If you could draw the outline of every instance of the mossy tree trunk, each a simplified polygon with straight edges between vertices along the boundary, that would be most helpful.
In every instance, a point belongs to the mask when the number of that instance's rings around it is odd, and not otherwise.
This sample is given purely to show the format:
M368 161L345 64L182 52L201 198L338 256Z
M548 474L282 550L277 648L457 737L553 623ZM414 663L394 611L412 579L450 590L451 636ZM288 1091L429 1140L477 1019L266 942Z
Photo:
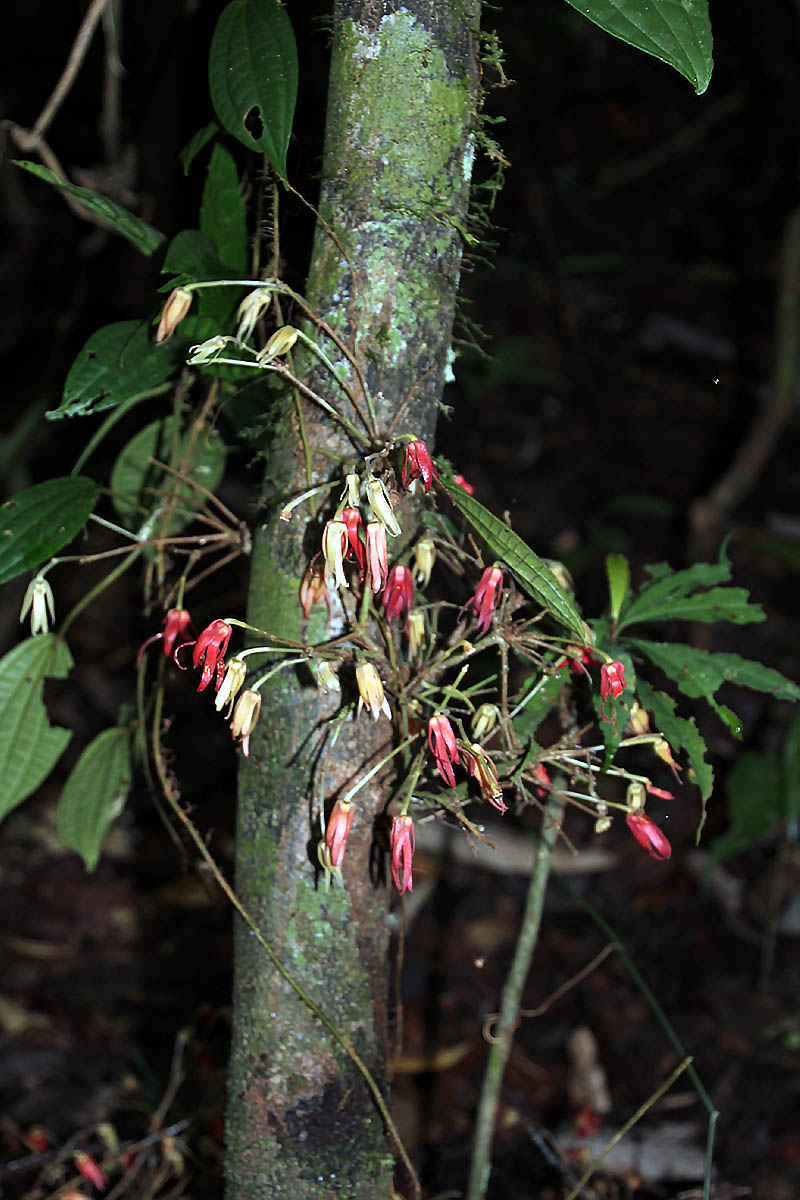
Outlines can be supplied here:
M330 512L297 508L289 525L278 520L281 505L305 488L342 476L347 465L382 449L393 434L411 433L430 442L443 387L456 300L477 117L479 0L336 0L321 200L306 298L352 351L362 379L329 338L323 346L365 413L364 381L374 402L377 433L356 446L337 423L307 399L288 401L273 440L266 477L266 507L254 544L249 619L256 626L297 641L318 642L343 634L353 599L334 595L330 620L322 607L303 625L298 586ZM342 671L342 698L320 697L307 676L284 671L264 686L262 713L240 783L236 880L239 896L287 967L354 1046L384 1090L389 1046L387 888L375 863L376 828L388 798L379 776L358 794L358 808L343 867L344 886L325 889L315 868L320 806L327 816L333 800L392 748L392 728L386 718L331 720L355 695L353 676ZM237 920L235 944L234 1031L229 1090L227 1178L230 1200L272 1197L380 1197L390 1194L393 1153L362 1075L275 970L243 923ZM314 360L294 360L302 378L360 425L357 412ZM407 496L395 507L404 531L389 554L414 536L415 508Z

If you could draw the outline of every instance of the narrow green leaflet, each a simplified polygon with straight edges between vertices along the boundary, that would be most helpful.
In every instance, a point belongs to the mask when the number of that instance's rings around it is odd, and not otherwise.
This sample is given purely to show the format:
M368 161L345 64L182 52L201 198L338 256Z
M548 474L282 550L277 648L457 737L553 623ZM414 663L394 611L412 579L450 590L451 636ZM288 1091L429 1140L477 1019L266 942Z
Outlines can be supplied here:
M629 587L630 572L628 561L623 554L609 554L606 559L607 576L609 587L609 594L610 612L612 620L617 621Z
M0 791L0 820L40 786L64 751L72 735L70 730L51 726L42 699L44 677L65 678L74 663L66 643L52 633L29 638L15 647L0 660L0 777L2 784Z
M182 361L184 347L173 341L157 347L150 341L147 322L121 321L101 328L90 337L72 365L66 379L60 407L45 414L50 419L86 415L112 408L135 397L144 397L170 377Z
M617 631L637 622L678 619L706 622L726 620L739 624L759 622L765 619L765 614L759 605L750 603L748 592L744 589L712 586L730 580L730 566L726 561L716 564L698 563L687 569L675 572L666 564L656 564L648 568L652 579L641 587L637 596L624 606ZM699 588L709 588L704 592L695 592Z
M112 471L111 480L112 501L122 521L130 528L138 531L150 517L162 517L152 525L161 536L172 535L186 524L202 499L188 483L180 483L153 464L152 459L170 463L189 479L212 491L219 485L225 470L226 446L215 429L205 429L196 435L192 430L175 438L173 417L151 423L139 432L121 452Z
M234 277L244 275L247 269L248 241L245 209L235 162L231 154L222 145L216 145L212 154L202 198L200 216L200 229L215 244L220 260Z
M8 500L0 508L0 584L24 572L41 566L74 538L89 518L100 491L99 485L85 477L71 476L51 480L32 486Z
M197 131L181 151L179 157L183 167L184 175L187 175L194 160L203 147L213 138L220 128L216 121L212 121Z
M454 504L478 534L513 573L522 587L552 613L583 646L591 636L588 629L581 618L570 595L559 584L550 570L528 545L502 521L456 484L449 478L444 480Z
M711 863L718 863L746 848L775 829L785 811L782 763L777 752L745 751L737 760L727 776L725 789L729 807L730 827L722 837L715 839L710 849Z
M166 240L164 235L104 194L65 181L47 168L31 161L15 160L15 164L48 183L72 195L97 217L129 241L144 255L153 256Z
M707 0L566 0L571 6L612 35L672 66L692 83L699 95L708 88L712 71L712 37Z
M109 825L123 810L132 782L131 742L130 731L124 728L112 728L104 731L86 747L68 778L59 802L57 816L58 832L64 843L80 855L88 871L93 871L99 859L102 840Z
M723 682L729 682L767 693L784 700L800 701L800 688L778 672L758 662L747 660L730 653L712 653L684 645L631 639L631 645L645 655L671 678L685 695L695 698L703 697L710 701Z
M297 51L291 23L284 8L274 0L232 0L221 13L212 41L209 64L209 80L212 103L222 125L250 150L263 152L282 179L286 175L286 157L296 101L298 72Z
M653 688L639 677L637 684L638 696L643 707L653 714L656 728L666 739L675 753L685 749L694 781L700 789L702 801L702 811L697 833L698 843L706 818L706 804L712 793L714 781L713 770L705 758L706 746L693 718L684 718L676 714L676 703L670 696Z

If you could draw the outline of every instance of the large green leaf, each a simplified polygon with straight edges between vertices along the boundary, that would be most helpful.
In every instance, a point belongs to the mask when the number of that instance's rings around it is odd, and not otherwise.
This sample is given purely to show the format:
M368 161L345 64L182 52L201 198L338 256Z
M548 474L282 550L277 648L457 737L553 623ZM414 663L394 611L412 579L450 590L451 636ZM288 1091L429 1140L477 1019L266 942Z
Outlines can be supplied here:
M710 850L711 861L717 863L746 848L775 829L785 811L782 764L777 752L745 751L737 760L727 777L725 789L729 806L730 827L722 837L715 839Z
M631 645L644 654L673 680L684 694L693 698L705 698L710 702L722 683L729 682L774 695L778 699L800 701L800 687L773 669L731 653L713 653L676 643L665 643L631 639Z
M284 8L274 0L232 0L222 12L213 37L209 63L209 80L212 103L222 125L249 149L262 152L282 178L286 176L286 156L296 101L298 71L296 46L291 23Z
M648 568L652 579L641 587L637 596L624 606L617 628L618 632L636 622L671 620L685 620L707 622L726 620L739 624L764 621L765 615L760 606L750 603L748 593L745 589L712 586L729 580L731 572L729 564L724 561L716 564L698 563L687 569L675 572L665 564L655 564ZM704 592L697 592L697 588L709 588Z
M139 530L149 518L169 506L170 518L152 522L161 537L174 534L190 520L192 512L198 507L198 494L188 483L180 483L153 464L152 459L168 462L190 479L213 492L221 480L225 469L226 447L215 429L204 429L196 436L191 432L175 434L174 419L169 417L151 423L139 432L121 452L112 471L111 480L112 501L122 521L130 528Z
M712 71L712 37L707 0L566 0L571 6L612 35L672 66L693 84L698 94L702 94L708 87Z
M99 859L103 837L108 827L124 808L132 780L131 743L130 731L124 728L110 728L98 735L81 754L67 781L58 805L57 821L59 834L66 845L80 854L88 871L93 871Z
M512 572L525 590L551 612L582 645L594 637L581 618L570 595L559 584L550 570L528 545L502 521L449 478L444 478L450 497L469 523L495 554Z
M76 536L91 514L100 491L100 486L86 477L71 476L49 480L31 487L9 499L0 507L0 584L28 570L32 570L42 565Z
M15 160L15 165L19 166L48 183L72 195L97 217L132 243L139 251L147 256L152 256L166 240L164 235L104 194L65 181L47 168L36 163L23 160Z
M248 241L245 209L236 164L231 154L222 145L216 145L212 154L202 198L200 217L201 231L210 238L215 245L221 262L231 271L234 277L242 276L247 268Z
M49 419L85 415L114 407L135 397L143 397L168 379L182 360L185 346L172 341L156 347L149 339L147 322L121 321L101 328L90 337L71 367L64 386L60 407L45 414Z
M698 730L693 718L686 718L676 715L676 703L671 697L647 684L640 676L637 682L637 690L642 706L653 714L656 728L666 739L675 753L685 748L694 781L700 789L702 800L702 811L697 833L698 842L706 817L706 803L712 793L714 781L713 769L705 759L706 745Z
M44 677L65 678L72 666L73 661L66 643L52 633L29 638L15 647L0 660L0 777L2 784L0 791L0 819L38 788L50 772L71 738L71 731L51 726L42 699Z

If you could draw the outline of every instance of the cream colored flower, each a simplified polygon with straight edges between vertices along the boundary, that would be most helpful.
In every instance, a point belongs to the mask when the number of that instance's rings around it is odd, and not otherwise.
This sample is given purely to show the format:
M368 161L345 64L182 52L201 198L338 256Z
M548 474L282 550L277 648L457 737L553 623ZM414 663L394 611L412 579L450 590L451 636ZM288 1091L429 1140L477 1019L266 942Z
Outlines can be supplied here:
M26 591L20 615L20 622L24 621L29 610L31 610L31 634L47 633L49 628L48 615L51 622L55 620L54 600L51 586L45 577L38 575L31 580Z
M239 658L232 658L228 665L221 685L215 699L215 707L217 712L221 712L227 702L228 710L225 715L225 719L229 720L233 710L235 698L244 683L247 671L245 662Z
M399 536L401 528L396 518L385 486L381 480L371 475L365 485L366 497L375 516L385 527L392 536Z
M249 753L249 738L258 720L261 704L261 693L253 689L247 689L241 693L234 709L230 727L232 736L235 741L241 741L243 753L246 757Z
M364 706L369 709L372 715L373 719L377 720L382 711L386 717L391 718L391 712L379 674L373 664L369 662L359 662L356 667L356 679L359 692L358 714Z

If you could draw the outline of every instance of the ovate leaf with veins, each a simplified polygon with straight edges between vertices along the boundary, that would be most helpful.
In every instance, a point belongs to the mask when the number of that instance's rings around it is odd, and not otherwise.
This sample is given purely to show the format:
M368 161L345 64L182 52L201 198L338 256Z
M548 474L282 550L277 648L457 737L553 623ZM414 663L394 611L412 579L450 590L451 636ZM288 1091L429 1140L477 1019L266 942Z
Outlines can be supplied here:
M150 340L147 322L121 321L102 327L90 337L76 358L67 376L60 407L45 414L49 419L85 415L116 407L125 401L144 396L171 376L182 360L185 347L173 340L157 347Z
M14 496L0 507L0 584L21 573L41 566L74 538L89 518L101 489L90 479L78 475L48 480L33 486Z
M53 633L27 639L8 652L0 663L0 819L38 788L50 772L66 747L72 735L69 730L51 726L41 697L45 677L65 678L72 666L73 661L66 643Z
M88 871L93 871L99 859L102 840L109 825L122 812L132 783L131 742L130 731L124 728L113 728L106 730L93 740L80 756L68 779L59 802L57 815L58 831L65 844L76 851L83 859Z
M702 94L708 87L713 66L712 39L707 0L566 0L572 7L612 35L672 66L693 84L698 94Z
M274 0L233 0L222 11L212 41L209 64L209 82L213 106L222 125L249 149L264 153L281 178L286 176L286 156L296 101L298 70L296 46L291 23L284 8Z

